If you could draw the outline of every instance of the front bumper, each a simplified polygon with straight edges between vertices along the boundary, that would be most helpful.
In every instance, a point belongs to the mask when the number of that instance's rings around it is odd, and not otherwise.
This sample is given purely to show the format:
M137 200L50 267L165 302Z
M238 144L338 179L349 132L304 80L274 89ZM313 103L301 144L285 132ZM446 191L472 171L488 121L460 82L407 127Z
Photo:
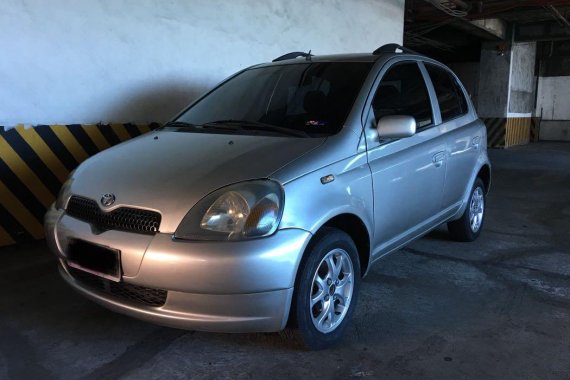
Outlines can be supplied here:
M98 235L93 233L89 224L70 217L52 207L45 217L46 238L49 246L60 259L60 271L64 279L75 289L87 297L112 310L155 323L184 329L224 332L278 331L284 328L287 321L297 269L302 255L311 236L309 232L297 229L285 229L268 238L239 242L186 242L173 240L170 234L143 235L118 231L107 231ZM66 264L66 251L69 239L79 239L121 250L122 281L129 284L168 291L164 306L154 307L145 305L91 288L73 277Z

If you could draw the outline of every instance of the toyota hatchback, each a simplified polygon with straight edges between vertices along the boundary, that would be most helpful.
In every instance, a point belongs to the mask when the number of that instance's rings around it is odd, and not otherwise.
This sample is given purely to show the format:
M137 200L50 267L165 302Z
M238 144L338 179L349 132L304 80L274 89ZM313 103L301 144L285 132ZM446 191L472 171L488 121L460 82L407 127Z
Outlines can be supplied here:
M292 324L309 347L319 349L339 341L355 309L361 280L375 262L446 222L452 238L461 242L477 239L484 221L485 197L490 185L490 166L486 150L486 131L458 78L443 64L390 43L369 54L318 56L296 52L238 72L197 100L164 127L109 149L85 161L71 175L44 219L48 243L59 259L60 274L77 291L109 309L158 324L185 329L225 332L276 332Z

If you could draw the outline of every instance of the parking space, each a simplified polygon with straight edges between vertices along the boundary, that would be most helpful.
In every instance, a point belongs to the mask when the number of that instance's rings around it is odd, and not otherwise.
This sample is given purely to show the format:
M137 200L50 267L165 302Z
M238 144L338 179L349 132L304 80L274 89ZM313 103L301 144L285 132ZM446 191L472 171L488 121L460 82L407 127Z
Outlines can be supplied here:
M309 377L332 378L366 377L387 378L570 378L570 197L570 145L562 143L539 143L505 150L492 150L493 182L487 205L486 223L480 239L472 243L459 243L448 240L445 226L376 264L363 283L356 314L341 345L327 351L307 352L301 348L290 329L280 334L220 334L193 332L159 327L108 311L76 294L59 278L54 257L42 242L3 248L0 253L3 264L0 269L0 378L142 378L292 378Z

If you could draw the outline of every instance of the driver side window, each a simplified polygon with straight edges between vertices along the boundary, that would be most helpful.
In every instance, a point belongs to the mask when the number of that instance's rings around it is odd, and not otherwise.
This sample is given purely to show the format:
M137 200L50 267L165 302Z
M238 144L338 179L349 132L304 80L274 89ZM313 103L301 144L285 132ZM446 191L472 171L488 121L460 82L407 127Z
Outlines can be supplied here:
M395 115L403 115L414 116L416 123L416 130L419 132L433 125L433 119L431 105L429 95L421 72L416 62L404 62L395 64L385 74L380 83L372 102L372 110L376 123L384 116Z

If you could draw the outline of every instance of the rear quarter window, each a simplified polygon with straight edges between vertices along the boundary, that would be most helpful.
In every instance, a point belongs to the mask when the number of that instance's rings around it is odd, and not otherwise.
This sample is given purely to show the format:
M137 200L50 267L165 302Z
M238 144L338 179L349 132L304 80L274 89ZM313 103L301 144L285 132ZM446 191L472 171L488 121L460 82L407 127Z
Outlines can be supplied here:
M431 64L425 64L435 90L442 118L442 123L467 113L468 109L466 100L460 85L455 77L447 70Z

